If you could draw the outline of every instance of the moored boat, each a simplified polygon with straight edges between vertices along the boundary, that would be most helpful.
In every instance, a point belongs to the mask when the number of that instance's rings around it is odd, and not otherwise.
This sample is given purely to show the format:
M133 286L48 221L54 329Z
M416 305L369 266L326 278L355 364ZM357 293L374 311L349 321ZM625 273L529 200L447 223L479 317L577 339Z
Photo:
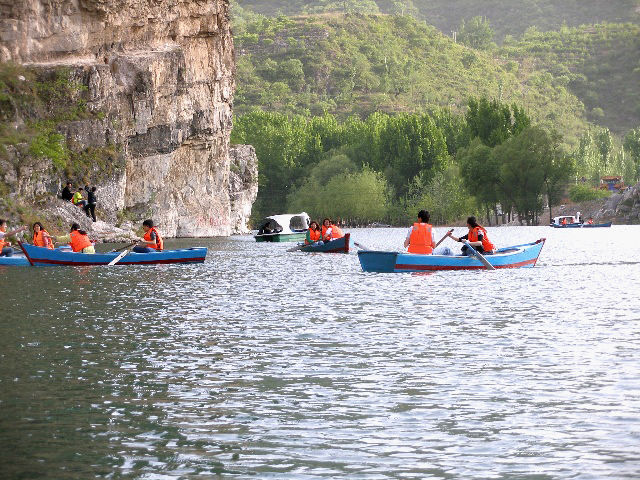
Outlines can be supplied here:
M30 265L25 255L21 254L15 254L10 257L3 256L5 257L0 257L0 266L28 266Z
M350 243L350 233L346 233L343 237L324 243L320 245L305 245L300 248L301 251L306 252L338 253L349 253Z
M57 250L52 250L42 247L37 247L29 244L19 243L29 263L34 266L62 265L75 266L107 265L121 253L115 252L88 254ZM142 265L188 263L203 263L208 249L204 247L197 247L188 249L164 250L159 252L145 253L128 252L116 265Z
M267 217L261 222L257 233L254 237L257 242L287 242L304 240L310 223L310 219L307 213L302 212L297 214L289 214L275 215Z
M358 252L358 255L363 271L384 273L413 272L445 270L480 270L486 268L476 256L464 256L426 255L397 252L390 252L363 250ZM499 249L493 254L487 254L483 257L496 269L530 267L535 266L545 241L544 238L531 243L507 247Z
M612 222L610 222L595 224L591 218L588 222L583 222L583 221L579 211L575 216L567 215L554 217L552 223L548 226L555 228L604 228L611 227Z

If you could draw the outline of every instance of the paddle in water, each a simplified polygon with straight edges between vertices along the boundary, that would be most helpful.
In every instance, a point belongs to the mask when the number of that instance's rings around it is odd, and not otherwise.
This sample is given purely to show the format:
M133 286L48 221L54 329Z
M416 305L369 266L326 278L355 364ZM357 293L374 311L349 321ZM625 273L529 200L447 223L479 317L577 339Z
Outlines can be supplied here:
M488 269L486 270L495 270L495 267L488 262L485 257L472 247L470 243L468 241L464 240L463 242L467 247L472 254L478 258L483 265Z
M130 252L133 245L136 245L134 244L133 244L129 246L111 261L108 264L108 266L112 266L116 264Z

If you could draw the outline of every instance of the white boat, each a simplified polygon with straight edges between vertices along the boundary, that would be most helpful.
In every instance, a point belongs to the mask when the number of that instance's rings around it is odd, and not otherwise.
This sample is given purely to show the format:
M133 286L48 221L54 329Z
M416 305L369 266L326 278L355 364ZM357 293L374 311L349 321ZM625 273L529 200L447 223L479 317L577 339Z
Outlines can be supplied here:
M302 212L295 214L285 214L275 215L267 217L260 222L257 234L254 237L257 242L284 242L304 240L310 223L310 218L306 212Z

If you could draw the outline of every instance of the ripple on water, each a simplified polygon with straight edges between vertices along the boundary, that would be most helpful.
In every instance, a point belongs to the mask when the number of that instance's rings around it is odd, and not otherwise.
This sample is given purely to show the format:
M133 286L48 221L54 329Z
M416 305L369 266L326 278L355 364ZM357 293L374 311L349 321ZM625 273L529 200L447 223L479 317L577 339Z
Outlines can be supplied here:
M626 239L637 237L639 227L614 227L589 233L529 227L491 229L492 238L501 246L548 237L537 268L492 272L445 272L428 275L362 273L356 255L312 255L286 252L287 244L257 244L247 237L192 241L210 247L207 263L196 266L13 269L2 272L0 340L0 463L9 477L101 478L187 478L216 475L243 478L540 478L636 478L640 473L639 437L640 387L636 366L640 347L640 304L637 297L639 247ZM387 251L401 245L406 229L353 230L358 242Z

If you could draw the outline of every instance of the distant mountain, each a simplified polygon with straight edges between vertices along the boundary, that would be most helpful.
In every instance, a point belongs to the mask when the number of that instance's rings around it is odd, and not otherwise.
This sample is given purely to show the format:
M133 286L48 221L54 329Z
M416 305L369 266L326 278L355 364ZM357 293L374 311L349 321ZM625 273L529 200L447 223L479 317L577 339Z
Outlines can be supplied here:
M632 24L613 24L573 28L563 27L561 31L542 33L532 28L521 38L508 40L504 46L486 50L477 50L457 43L434 28L409 16L328 14L291 17L267 18L244 11L234 22L237 62L237 90L234 106L237 115L256 107L278 112L317 115L328 112L343 118L353 115L365 116L375 111L392 112L411 112L443 107L462 113L469 97L483 95L524 106L536 121L561 131L571 144L586 129L588 122L604 125L619 133L640 125L640 104L638 98L640 79L640 26Z
M496 33L496 40L500 43L505 35L521 35L529 26L534 26L540 30L558 30L564 22L568 27L608 22L621 23L640 23L640 0L400 0L375 0L376 5L381 13L412 13L446 33L457 30L462 20L467 20L475 16L485 16ZM340 1L320 0L235 0L237 4L261 14L272 16L277 14L294 15L305 13L319 13L325 11L355 10L358 6L366 9L374 0L355 0Z

